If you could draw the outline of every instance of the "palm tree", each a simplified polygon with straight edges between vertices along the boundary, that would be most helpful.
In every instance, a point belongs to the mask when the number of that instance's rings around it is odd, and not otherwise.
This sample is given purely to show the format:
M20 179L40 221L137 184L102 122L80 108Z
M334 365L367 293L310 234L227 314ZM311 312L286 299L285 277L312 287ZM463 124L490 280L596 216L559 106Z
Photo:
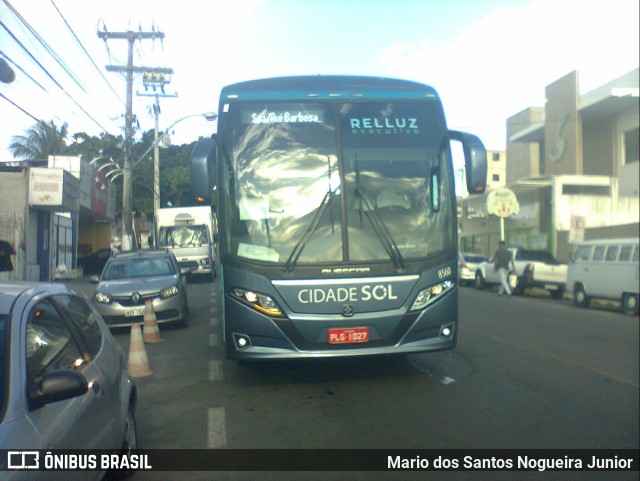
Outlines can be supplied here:
M52 120L48 122L38 121L35 125L26 131L24 136L13 136L9 148L14 157L30 161L47 160L49 155L58 155L64 152L67 146L64 141L68 132L68 124L64 123L59 129Z

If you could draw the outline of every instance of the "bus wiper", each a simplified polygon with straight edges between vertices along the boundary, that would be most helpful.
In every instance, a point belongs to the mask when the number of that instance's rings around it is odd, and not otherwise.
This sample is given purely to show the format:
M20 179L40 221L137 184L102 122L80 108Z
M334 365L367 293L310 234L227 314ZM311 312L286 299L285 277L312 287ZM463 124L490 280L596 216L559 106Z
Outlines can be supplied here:
M311 237L317 228L322 217L331 203L335 195L333 191L329 190L325 195L311 222L308 226L303 235L292 251L287 261L283 270L286 271L293 271L298 260L303 250L306 246Z
M305 247L318 226L321 219L334 198L335 193L331 188L331 160L330 156L327 156L327 173L329 185L328 189L317 210L311 222L308 226L303 235L292 251L287 261L283 270L286 271L293 271L302 252ZM331 219L333 233L333 216Z
M367 209L364 213L371 224L376 234L390 258L398 270L405 268L404 260L401 253L389 231L379 214L379 208L360 187L360 178L359 159L356 154L355 159L356 186L355 195L360 199L360 222L362 222L362 215L363 211L362 207L363 201Z
M355 193L361 202L360 207L360 216L363 212L362 205L363 201L366 208L364 214L371 224L376 234L388 255L393 262L397 269L404 269L405 265L403 257L396 243L379 214L379 208L358 186Z

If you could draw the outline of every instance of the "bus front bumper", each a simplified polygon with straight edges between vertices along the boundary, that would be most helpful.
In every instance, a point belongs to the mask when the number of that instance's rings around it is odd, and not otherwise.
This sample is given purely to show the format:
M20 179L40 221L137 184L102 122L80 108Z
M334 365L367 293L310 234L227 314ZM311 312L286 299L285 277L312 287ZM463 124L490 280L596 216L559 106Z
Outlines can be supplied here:
M229 297L225 303L227 358L237 360L301 359L408 354L446 350L454 348L457 344L458 292L456 287L437 302L418 312L407 313L398 310L345 318L338 316L332 318L274 319L255 311ZM331 328L365 326L371 338L366 342L331 344L327 333Z

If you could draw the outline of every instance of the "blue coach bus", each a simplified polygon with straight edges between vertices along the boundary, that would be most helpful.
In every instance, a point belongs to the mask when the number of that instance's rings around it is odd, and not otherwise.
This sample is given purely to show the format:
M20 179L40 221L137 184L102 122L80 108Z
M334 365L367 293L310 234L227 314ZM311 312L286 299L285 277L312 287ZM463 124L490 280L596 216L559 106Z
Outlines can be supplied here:
M398 79L343 76L303 76L254 80L227 86L221 92L217 135L199 142L190 157L193 193L209 202L215 188L219 235L219 255L223 330L228 358L239 360L306 358L411 353L449 349L456 346L458 316L456 199L450 141L461 142L465 158L467 189L472 193L484 192L486 177L486 151L481 141L473 135L448 130L439 96L430 86Z

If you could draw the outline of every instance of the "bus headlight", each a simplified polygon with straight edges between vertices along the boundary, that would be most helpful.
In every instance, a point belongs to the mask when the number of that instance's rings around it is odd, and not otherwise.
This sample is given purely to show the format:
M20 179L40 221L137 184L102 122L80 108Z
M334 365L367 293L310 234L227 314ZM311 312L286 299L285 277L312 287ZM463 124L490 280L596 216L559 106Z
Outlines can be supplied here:
M239 288L235 288L230 291L230 293L233 297L261 312L270 316L276 317L280 317L283 315L276 302L269 296L244 289Z
M96 301L103 304L107 304L111 303L111 296L108 295L101 292L97 292L96 291L95 296Z
M165 289L163 289L160 293L160 297L163 299L174 296L179 293L179 287L175 285L169 288Z
M450 280L445 281L420 291L416 297L410 310L413 311L422 309L436 300L454 287L454 282Z

